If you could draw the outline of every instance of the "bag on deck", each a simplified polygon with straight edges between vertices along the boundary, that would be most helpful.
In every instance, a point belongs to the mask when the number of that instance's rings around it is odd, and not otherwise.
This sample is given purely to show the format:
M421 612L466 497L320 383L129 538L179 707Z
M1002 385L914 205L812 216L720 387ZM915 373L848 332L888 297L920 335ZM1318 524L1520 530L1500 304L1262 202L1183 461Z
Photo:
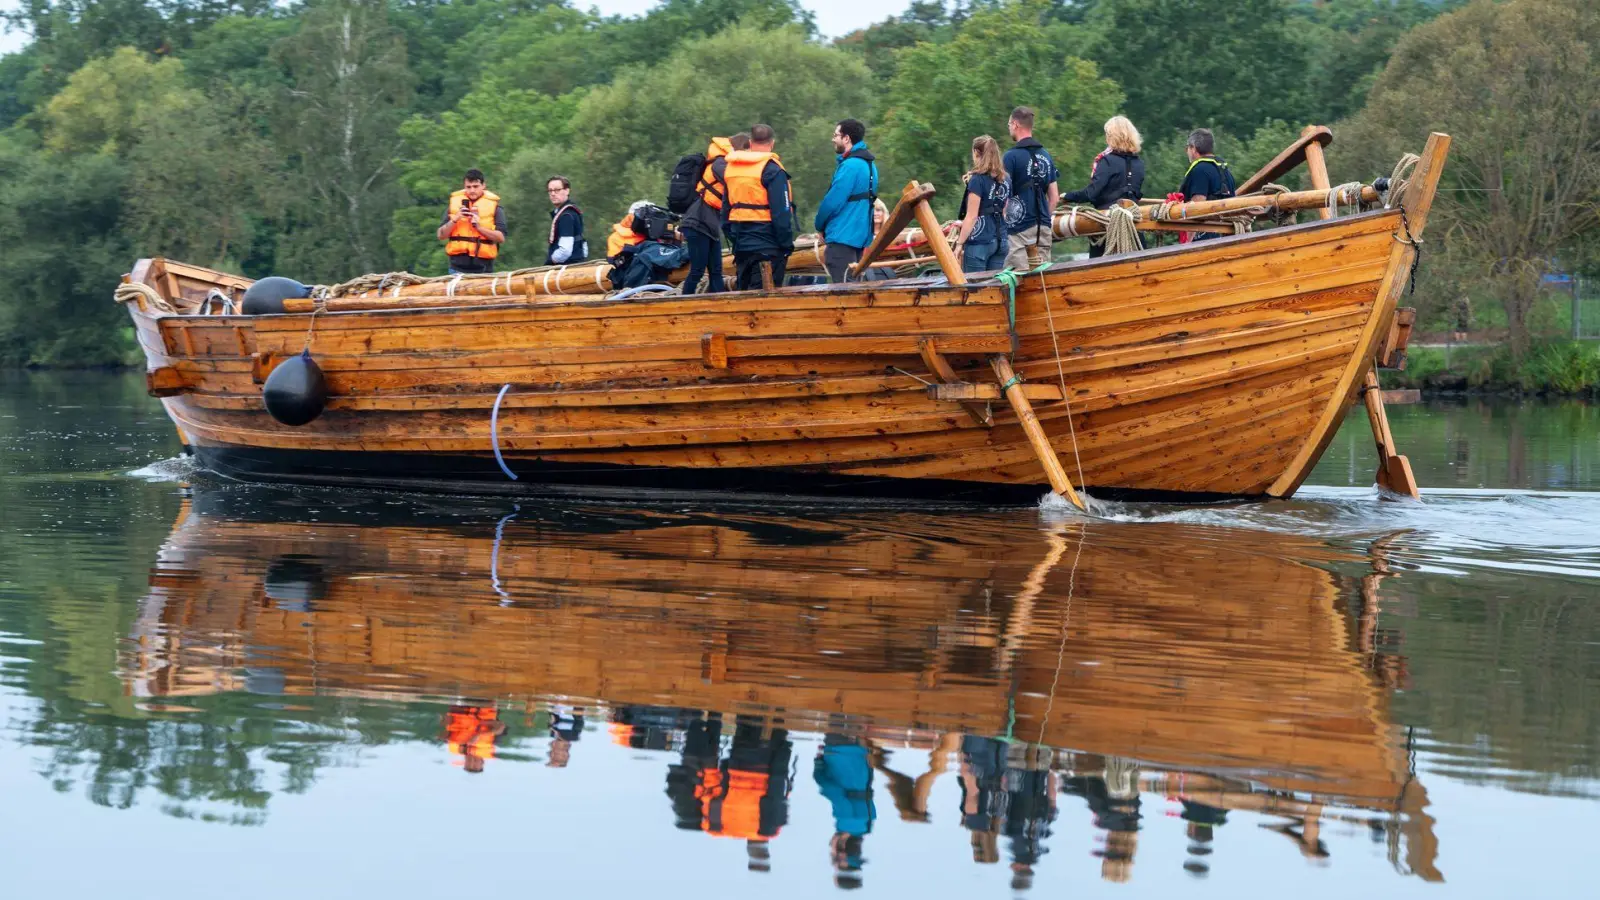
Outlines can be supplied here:
M696 188L699 182L706 163L706 156L702 153L693 153L681 157L670 176L667 197L667 207L670 212L680 215L687 212L697 198Z

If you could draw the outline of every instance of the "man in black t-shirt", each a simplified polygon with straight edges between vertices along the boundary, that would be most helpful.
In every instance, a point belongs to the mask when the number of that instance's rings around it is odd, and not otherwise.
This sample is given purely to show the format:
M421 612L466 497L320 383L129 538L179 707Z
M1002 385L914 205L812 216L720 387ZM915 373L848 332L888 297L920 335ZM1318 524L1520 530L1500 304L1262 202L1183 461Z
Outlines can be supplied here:
M1003 155L1003 163L1011 183L1011 196L1005 205L1004 218L1008 233L1007 266L1020 271L1050 260L1053 240L1053 213L1060 196L1058 183L1059 171L1048 151L1033 136L1035 113L1031 108L1022 105L1013 111L1008 122L1008 129L1016 144Z
M1214 136L1210 130L1202 128L1194 130L1189 136L1186 149L1190 164L1179 190L1186 202L1224 199L1234 196L1235 184L1232 174L1226 163L1219 160L1214 153ZM1192 239L1197 241L1216 238L1222 235L1206 232L1197 232Z

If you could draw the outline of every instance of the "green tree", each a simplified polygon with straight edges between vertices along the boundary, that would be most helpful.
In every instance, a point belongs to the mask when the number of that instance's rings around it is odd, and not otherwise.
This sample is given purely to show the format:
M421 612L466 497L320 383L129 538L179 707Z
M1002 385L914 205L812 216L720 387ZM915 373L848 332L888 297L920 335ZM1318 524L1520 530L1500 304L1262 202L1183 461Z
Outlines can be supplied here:
M1446 251L1457 270L1491 290L1505 309L1514 354L1521 355L1529 346L1528 315L1539 295L1541 279L1562 255L1591 240L1600 220L1600 68L1594 48L1600 45L1600 8L1584 0L1481 0L1417 28L1401 41L1363 110L1346 130L1347 143L1366 154L1357 159L1371 170L1407 149L1416 149L1430 129L1448 132L1454 137L1428 237L1447 235Z
M411 96L412 80L401 35L388 23L386 6L378 0L328 0L306 10L299 31L273 48L292 79L273 129L281 148L292 154L289 231L280 250L280 267L304 279L331 279L387 268L390 260L386 239L393 211L406 200L395 161L402 145L397 131Z
M108 155L92 154L74 158L41 153L0 136L0 244L6 248L0 257L0 365L103 365L131 363L138 355L126 313L107 299L121 274L131 263L130 245L118 228L127 173L125 165Z
M1290 27L1289 0L1122 0L1096 4L1087 20L1099 33L1089 51L1103 73L1126 91L1126 114L1143 130L1155 134L1195 127L1219 127L1243 135L1267 119L1299 120L1305 103L1306 49Z
M900 51L887 96L883 147L889 171L899 179L912 177L952 188L970 164L970 141L981 134L991 134L1005 145L1008 114L1017 105L1031 105L1036 111L1035 134L1069 174L1100 149L1103 122L1117 111L1123 97L1114 83L1100 76L1095 63L1060 54L1053 32L1041 21L1042 3L1014 3L973 15L956 36L947 43L920 44ZM960 191L947 189L942 204L952 212Z
M575 179L575 195L582 203L594 234L621 215L631 201L645 197L663 203L670 169L681 154L704 149L710 136L734 133L762 121L777 131L778 149L793 179L796 202L804 209L823 195L835 164L828 140L834 122L845 117L867 118L871 105L871 77L862 63L851 55L807 41L798 27L767 31L751 26L735 26L703 39L691 41L657 64L625 69L613 83L595 88L578 103L569 146L538 149L519 155L514 176L523 197L542 193L543 179L559 171Z
M71 76L63 89L50 100L45 110L45 144L51 150L68 153L116 153L128 151L136 141L137 122L148 110L168 104L185 102L181 98L188 90L183 75L183 64L174 58L155 61L132 47L123 47L107 57L90 62Z
M168 103L144 111L137 126L137 143L127 155L130 175L122 230L144 256L160 255L233 271L239 270L263 220L277 220L282 197L281 170L271 146L250 127L246 104L216 102L194 91L184 91Z

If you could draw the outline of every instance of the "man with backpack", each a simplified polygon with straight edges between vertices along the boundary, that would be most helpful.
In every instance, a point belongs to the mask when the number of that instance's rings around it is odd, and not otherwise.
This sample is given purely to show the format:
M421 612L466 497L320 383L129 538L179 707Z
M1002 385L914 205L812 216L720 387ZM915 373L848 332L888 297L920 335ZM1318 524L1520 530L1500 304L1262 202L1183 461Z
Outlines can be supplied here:
M1004 215L1008 233L1007 266L1017 270L1030 269L1049 260L1053 241L1053 212L1059 200L1058 169L1048 151L1032 136L1035 114L1031 108L1019 105L1011 114L1007 127L1015 144L1002 158L1012 186L1012 196L1007 202Z
M1188 137L1186 151L1190 164L1179 190L1185 202L1225 199L1235 196L1236 184L1228 165L1214 155L1214 135L1209 129L1201 128L1193 131ZM1207 232L1197 232L1190 240L1197 241L1213 239L1223 235Z
M774 150L775 136L770 125L758 124L750 128L750 149L728 153L724 174L727 191L726 230L732 242L736 267L736 290L753 290L766 286L764 272L769 271L772 287L783 287L788 256L794 249L794 216L789 176Z
M749 149L749 134L741 133L729 138L713 137L705 154L690 154L681 158L669 182L667 209L682 216L679 226L689 254L689 271L681 289L684 294L695 294L703 275L707 278L707 291L713 293L726 291L721 253L722 221L725 211L727 192L725 173L728 153Z
M837 158L836 169L829 189L820 204L814 219L814 227L826 244L823 261L831 283L845 282L848 267L859 260L864 249L873 239L873 203L876 199L878 173L873 156L864 140L865 126L857 120L847 118L837 123L832 139Z

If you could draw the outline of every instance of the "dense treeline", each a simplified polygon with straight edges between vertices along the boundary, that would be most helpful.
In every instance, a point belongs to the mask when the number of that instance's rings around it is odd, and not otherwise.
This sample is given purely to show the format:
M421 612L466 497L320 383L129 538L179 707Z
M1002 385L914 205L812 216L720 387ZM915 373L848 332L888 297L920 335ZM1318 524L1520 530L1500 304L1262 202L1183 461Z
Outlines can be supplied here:
M803 216L815 208L833 166L827 135L839 117L863 118L889 184L913 177L953 186L964 168L966 145L980 132L1004 138L1006 112L1020 102L1040 109L1039 131L1072 181L1085 178L1106 116L1125 111L1146 134L1149 194L1170 191L1184 171L1183 136L1195 125L1216 128L1222 153L1246 173L1281 149L1304 124L1354 117L1378 153L1332 157L1335 180L1374 177L1449 117L1413 87L1446 25L1500 6L1487 0L1450 15L1451 0L962 0L912 3L904 14L831 42L819 40L812 18L795 0L664 0L643 17L603 17L563 0L321 0L283 5L264 0L26 0L5 17L34 40L0 65L0 364L97 364L130 359L132 338L106 296L135 255L167 255L259 276L274 273L323 282L381 270L443 271L442 245L432 235L445 198L467 166L482 167L509 210L508 266L541 262L547 221L543 184L552 173L568 175L595 231L637 198L660 197L675 158L758 120L775 125ZM1562 45L1567 78L1594 68L1571 44L1591 40L1596 14L1579 0L1514 0L1579 22L1560 36L1518 47L1535 70L1548 44ZM1532 271L1592 230L1592 209L1519 249L1522 271ZM1537 109L1493 132L1498 140L1540 123ZM1366 106L1374 85L1397 101L1375 115ZM1400 72L1387 65L1397 45L1411 48ZM1497 104L1479 104L1470 114L1494 119ZM1584 180L1559 203L1583 202ZM1479 269L1499 273L1489 255L1478 253ZM1593 95L1592 76L1568 100Z

